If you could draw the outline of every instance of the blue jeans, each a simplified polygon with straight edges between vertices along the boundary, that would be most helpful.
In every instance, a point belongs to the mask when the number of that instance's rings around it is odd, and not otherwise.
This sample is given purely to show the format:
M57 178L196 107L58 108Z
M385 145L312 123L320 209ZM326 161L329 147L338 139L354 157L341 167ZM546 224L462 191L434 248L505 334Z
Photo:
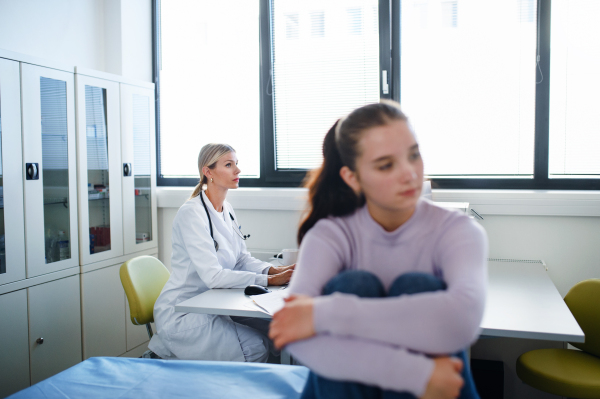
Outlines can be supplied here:
M423 273L409 273L401 275L393 282L387 295L382 284L376 276L369 272L357 270L359 271L345 271L332 278L323 289L323 295L328 295L337 292L352 294L362 297L377 297L396 296L442 290L446 290L446 284L435 276ZM319 376L311 371L302 394L301 399L394 399L416 399L412 393L404 392L386 391L374 386L351 382L327 379ZM464 365L462 375L465 382L460 394L459 399L479 399L472 377L466 355L464 351L454 356L461 359Z

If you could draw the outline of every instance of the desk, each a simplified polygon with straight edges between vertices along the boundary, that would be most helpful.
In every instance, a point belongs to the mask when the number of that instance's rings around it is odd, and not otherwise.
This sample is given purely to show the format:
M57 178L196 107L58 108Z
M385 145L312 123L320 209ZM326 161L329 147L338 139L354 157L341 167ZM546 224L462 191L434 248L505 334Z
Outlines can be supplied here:
M489 277L488 294L484 316L481 325L481 336L505 337L574 342L584 342L584 334L542 265L536 264L497 262L489 262ZM243 289L213 289L182 302L175 307L175 311L182 312L254 317L269 319L272 317L263 311L243 294ZM273 290L281 287L268 287Z
M536 264L497 262L489 262L489 276L488 295L483 319L481 325L481 336L506 337L558 341L579 342L584 342L584 334L542 265Z
M271 319L271 316L254 303L253 300L244 294L244 289L212 289L182 302L175 306L175 312L210 314L231 316L252 317L267 319ZM274 291L282 289L282 287L274 286L268 286L269 290Z

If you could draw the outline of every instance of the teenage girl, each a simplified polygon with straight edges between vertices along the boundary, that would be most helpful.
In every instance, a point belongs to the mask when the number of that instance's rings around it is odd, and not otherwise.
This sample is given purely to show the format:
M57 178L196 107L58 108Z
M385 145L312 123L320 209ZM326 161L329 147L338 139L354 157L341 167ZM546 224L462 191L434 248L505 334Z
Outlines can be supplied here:
M325 136L323 165L308 182L311 209L299 228L298 240L301 244L297 268L290 284L290 295L284 308L274 315L269 334L279 348L286 346L292 355L312 370L302 398L478 398L462 352L477 338L484 308L487 279L487 239L484 230L464 214L442 208L420 197L424 168L418 144L405 116L397 103L387 101L361 107L336 123Z

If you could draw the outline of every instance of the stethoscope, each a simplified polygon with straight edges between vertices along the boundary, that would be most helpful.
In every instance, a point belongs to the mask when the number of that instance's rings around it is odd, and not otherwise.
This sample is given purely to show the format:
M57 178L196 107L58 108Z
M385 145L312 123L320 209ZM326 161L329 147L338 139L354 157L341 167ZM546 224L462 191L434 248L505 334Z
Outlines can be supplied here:
M203 205L207 215L209 222L210 233L211 237L213 240L216 252L217 250L218 252L219 246L218 242L214 239L213 232L212 221L208 210L204 200L203 198L203 194L201 191L200 195L201 201ZM241 226L239 226L237 222L234 218L230 211L229 215L232 221L236 225L237 229L234 229L238 236L243 240L245 240L250 237L250 234L246 235L242 234L241 230Z

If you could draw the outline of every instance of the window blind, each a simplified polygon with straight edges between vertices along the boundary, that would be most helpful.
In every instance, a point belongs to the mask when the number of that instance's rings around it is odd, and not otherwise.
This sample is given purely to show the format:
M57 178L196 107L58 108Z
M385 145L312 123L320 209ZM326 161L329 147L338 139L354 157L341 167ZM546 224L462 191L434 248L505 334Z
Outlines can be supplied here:
M550 125L549 137L550 141L549 168L549 176L563 178L584 176L589 178L600 177L600 158L598 154L600 147L600 128L597 115L600 108L600 98L597 94L600 90L600 28L598 21L600 17L600 2L579 0L552 0L551 37Z
M312 1L274 0L272 8L272 35L274 128L277 170L310 169L320 166L322 159L322 145L324 136L336 120L356 108L365 104L379 101L379 47L378 2L374 0L355 0L344 2L328 1Z
M136 176L150 176L151 172L150 147L150 128L149 97L135 94L133 96L133 131L134 155L133 174Z
M64 81L41 77L40 82L41 119L42 137L42 151L43 169L53 170L54 169L68 169L68 142L67 111L67 103L66 82Z
M86 126L87 156L88 170L108 170L108 158L106 114L106 89L85 85Z

